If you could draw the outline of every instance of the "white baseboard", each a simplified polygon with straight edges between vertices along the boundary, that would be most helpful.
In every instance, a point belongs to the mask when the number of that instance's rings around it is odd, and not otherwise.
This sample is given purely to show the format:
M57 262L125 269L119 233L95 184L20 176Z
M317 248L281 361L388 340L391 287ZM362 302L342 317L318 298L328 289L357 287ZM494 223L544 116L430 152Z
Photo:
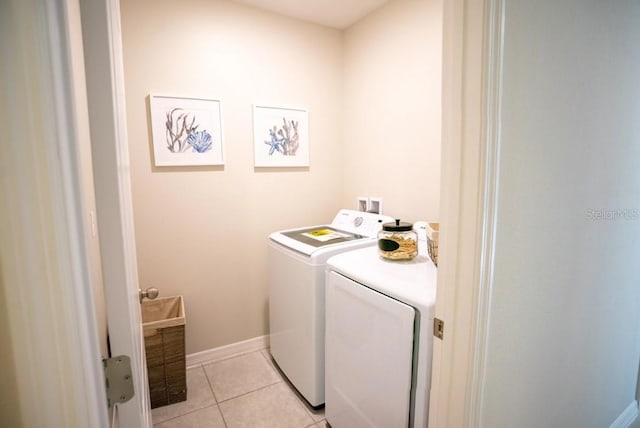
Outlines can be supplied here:
M237 355L260 350L267 348L269 345L269 335L265 335L243 341L191 354L186 355L186 366L190 367L207 362L228 358Z
M638 402L634 400L617 418L610 426L610 428L627 428L635 421L638 416L639 411L638 408Z

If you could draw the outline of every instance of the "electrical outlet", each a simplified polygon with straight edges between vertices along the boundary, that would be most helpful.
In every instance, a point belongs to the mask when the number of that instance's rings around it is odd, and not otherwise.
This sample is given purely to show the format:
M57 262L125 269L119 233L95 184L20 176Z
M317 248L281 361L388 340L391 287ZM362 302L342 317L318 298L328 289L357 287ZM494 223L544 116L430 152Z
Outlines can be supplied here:
M382 198L369 198L369 203L367 211L381 215L383 214L382 205Z
M365 212L368 210L369 206L369 198L365 197L357 197L357 210L360 211Z

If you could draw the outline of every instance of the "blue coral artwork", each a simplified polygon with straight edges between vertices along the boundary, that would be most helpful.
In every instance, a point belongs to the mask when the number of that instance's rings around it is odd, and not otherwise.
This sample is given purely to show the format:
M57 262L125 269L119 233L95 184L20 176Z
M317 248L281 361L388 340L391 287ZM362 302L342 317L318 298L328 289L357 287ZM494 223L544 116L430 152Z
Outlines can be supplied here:
M269 146L269 156L273 156L277 152L285 156L296 156L299 145L299 136L298 131L299 121L289 120L285 117L282 118L282 124L280 128L274 125L269 131L269 139L263 142Z
M158 95L150 95L151 126L154 152L155 166L193 166L224 165L224 158L222 134L221 104L220 100L212 99Z
M256 167L309 167L308 114L307 110L303 108L278 107L263 105L254 105L254 155Z

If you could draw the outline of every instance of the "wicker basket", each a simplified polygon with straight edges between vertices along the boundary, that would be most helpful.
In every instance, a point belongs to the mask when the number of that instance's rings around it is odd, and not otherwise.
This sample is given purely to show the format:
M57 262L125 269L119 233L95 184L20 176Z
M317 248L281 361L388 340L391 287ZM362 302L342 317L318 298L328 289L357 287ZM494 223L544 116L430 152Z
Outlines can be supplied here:
M439 222L427 222L427 242L428 252L429 256L433 262L437 266L438 264L438 250L439 228Z
M176 296L145 301L142 304L142 312L146 359L150 395L151 409L187 400L185 342L185 320L183 300L182 296Z

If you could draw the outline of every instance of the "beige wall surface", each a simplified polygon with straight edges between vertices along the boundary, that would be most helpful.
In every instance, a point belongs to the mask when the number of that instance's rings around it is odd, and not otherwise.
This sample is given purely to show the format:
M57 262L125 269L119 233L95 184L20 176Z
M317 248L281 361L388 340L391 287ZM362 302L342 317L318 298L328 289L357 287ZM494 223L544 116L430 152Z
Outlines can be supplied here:
M344 206L355 206L357 196L383 197L383 213L410 221L438 219L440 186L442 27L442 0L399 0L389 3L345 31L345 59L344 92L345 118L344 124L345 170Z
M355 196L382 196L386 213L413 220L437 218L439 193L441 5L439 0L397 0L345 33L225 1L122 0L121 5L128 122L138 264L141 287L156 286L164 296L184 294L187 323L187 354L268 334L268 297L266 247L267 235L275 230L328 222L340 207L355 208ZM147 98L150 93L210 97L222 100L225 167L153 167ZM253 168L252 103L268 103L309 108L310 167L293 169L257 169Z
M122 2L121 6L131 172L140 287L157 287L164 296L184 294L187 323L187 354L263 335L268 333L268 290L266 281L267 237L272 231L330 221L340 207L343 174L341 141L342 39L339 31L282 17L225 1L195 1L136 0ZM150 93L210 97L221 100L226 165L222 167L172 167L157 168L153 166L147 97ZM252 103L264 103L307 107L309 114L310 167L293 169L253 169Z

